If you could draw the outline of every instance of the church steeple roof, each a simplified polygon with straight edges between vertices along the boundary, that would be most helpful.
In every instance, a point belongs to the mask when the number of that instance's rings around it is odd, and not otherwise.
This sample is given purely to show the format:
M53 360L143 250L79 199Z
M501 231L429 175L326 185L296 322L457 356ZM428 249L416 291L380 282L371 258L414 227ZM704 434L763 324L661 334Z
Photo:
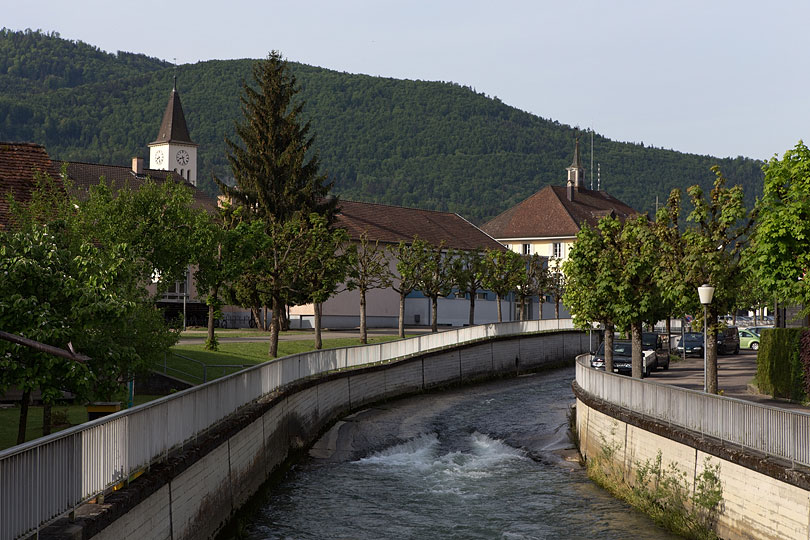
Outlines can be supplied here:
M578 134L575 138L575 148L573 161L570 167L579 169L583 168L581 162L580 158L579 143L579 137Z
M176 75L174 81L174 85L166 108L163 117L157 137L150 145L165 143L181 143L195 145L191 140L176 85Z

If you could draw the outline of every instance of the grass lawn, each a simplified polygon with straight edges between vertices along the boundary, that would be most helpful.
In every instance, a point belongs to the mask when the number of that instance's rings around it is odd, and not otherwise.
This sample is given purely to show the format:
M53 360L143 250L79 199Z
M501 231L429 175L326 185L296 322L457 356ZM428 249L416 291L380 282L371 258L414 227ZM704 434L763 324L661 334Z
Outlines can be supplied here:
M187 357L210 366L215 365L233 365L233 368L207 367L207 379L211 380L236 371L243 365L255 365L272 359L268 356L269 342L228 342L219 344L219 350L215 352L205 350L203 345L178 345L171 348L174 353ZM170 356L167 361L168 367L185 372L184 374L168 369L169 374L193 383L201 383L203 376L203 366L196 363L177 356ZM279 357L314 350L314 337L313 340L302 340L280 341L278 345ZM323 340L323 349L361 345L359 338L337 338ZM380 336L368 339L369 343L378 343L400 339L396 336Z
M270 337L270 332L257 329L244 328L238 329L229 329L215 328L215 335L217 338L256 337ZM207 338L207 328L192 327L181 332L180 338ZM293 330L289 331L283 331L278 334L282 336L287 335L293 335L310 334L314 335L312 331L304 330Z
M16 445L20 410L19 405L15 407L0 409L0 450ZM27 420L26 441L32 440L42 436L43 406L30 406ZM87 421L87 412L84 405L75 405L71 404L52 407L52 415L61 414L64 410L71 425L81 424ZM135 406L163 396L147 395L135 395ZM51 430L55 432L70 426L60 426Z

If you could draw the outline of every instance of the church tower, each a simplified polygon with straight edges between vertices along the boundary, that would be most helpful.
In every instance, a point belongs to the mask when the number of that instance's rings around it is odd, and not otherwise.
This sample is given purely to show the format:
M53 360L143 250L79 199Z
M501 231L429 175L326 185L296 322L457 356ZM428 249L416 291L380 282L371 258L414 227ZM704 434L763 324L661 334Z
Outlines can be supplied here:
M575 137L575 143L574 158L572 164L566 168L567 174L567 184L566 191L568 200L573 201L575 197L575 194L584 188L585 171L580 161L579 142L579 137L578 133Z
M579 134L575 138L575 145L574 158L572 164L566 168L567 174L567 185L573 187L578 191L579 189L584 187L585 174L585 170L581 164L579 146Z
M195 186L197 185L197 144L191 141L176 85L176 76L174 77L174 84L160 127L156 140L148 144L150 151L150 163L149 168L157 170L172 170L185 180Z

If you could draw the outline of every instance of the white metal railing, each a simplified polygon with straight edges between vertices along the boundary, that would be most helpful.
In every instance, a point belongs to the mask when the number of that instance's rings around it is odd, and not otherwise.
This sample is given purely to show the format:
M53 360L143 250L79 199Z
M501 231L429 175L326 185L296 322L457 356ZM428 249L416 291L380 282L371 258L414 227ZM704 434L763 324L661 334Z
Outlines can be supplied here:
M0 452L0 539L17 538L33 531L128 478L133 474L164 458L171 451L188 443L242 407L277 389L301 379L335 370L388 361L423 352L495 337L573 328L570 318L479 325L380 344L308 352L276 359L192 388Z
M668 424L684 428L738 446L742 449L750 449L805 466L810 466L810 413L775 407L724 396L715 395L671 385L627 377L591 368L587 362L591 355L584 354L577 357L576 368L576 382L585 392L612 404Z

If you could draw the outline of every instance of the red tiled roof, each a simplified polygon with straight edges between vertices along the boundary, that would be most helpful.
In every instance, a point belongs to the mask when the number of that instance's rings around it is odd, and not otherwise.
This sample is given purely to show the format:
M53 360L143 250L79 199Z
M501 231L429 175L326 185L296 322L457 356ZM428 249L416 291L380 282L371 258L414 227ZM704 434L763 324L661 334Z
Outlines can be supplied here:
M105 165L76 162L56 162L60 166L66 163L68 176L74 185L75 195L81 199L85 197L90 187L98 184L101 177L104 177L109 186L116 191L126 187L137 189L150 177L155 183L161 183L171 179L175 181L182 181L187 187L191 189L194 200L194 207L214 212L217 207L216 201L186 181L174 171L144 169L142 174L136 175L131 168L123 166Z
M9 211L8 196L9 192L17 202L26 202L30 200L31 192L35 184L34 179L37 174L48 174L61 188L61 180L58 169L52 162L43 146L31 143L12 143L0 142L0 229L7 227L10 216Z
M388 243L410 242L416 236L435 245L443 241L446 247L456 249L504 249L502 245L477 227L457 214L452 213L384 205L380 204L340 200L339 205L339 212L336 216L336 226L346 229L351 239L359 239L362 233L367 233L370 240Z
M634 209L603 191L596 191L583 188L575 192L572 202L567 199L567 186L548 186L484 224L481 228L494 238L502 240L512 238L539 238L569 236L575 236L585 222L590 226L596 226L598 220L607 215L612 214L622 219L639 213Z

